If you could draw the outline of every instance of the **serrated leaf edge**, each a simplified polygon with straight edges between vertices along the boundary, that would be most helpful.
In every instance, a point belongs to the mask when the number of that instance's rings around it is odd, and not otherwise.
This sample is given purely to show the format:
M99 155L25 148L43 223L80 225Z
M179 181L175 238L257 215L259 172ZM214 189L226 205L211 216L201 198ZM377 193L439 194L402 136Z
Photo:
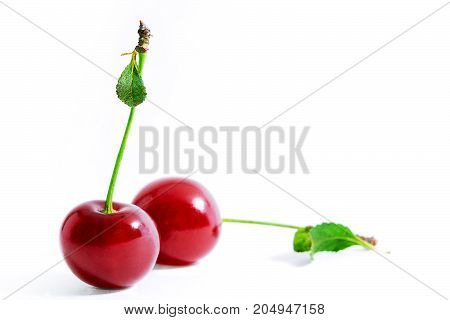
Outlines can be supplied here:
M334 225L342 229L351 233L356 239L345 237L332 237L326 239L328 240L345 240L350 242L354 244L355 245L362 245L364 248L364 241L357 236L347 227L341 224L330 222L327 222L317 225L310 230L311 232L314 228L329 225ZM311 246L310 255L311 259L314 259L314 255L321 251L315 251L313 250L314 246L324 242L324 241L315 242L313 237L311 235ZM330 250L330 251L325 250L323 251L330 252L337 252L342 250L334 251Z

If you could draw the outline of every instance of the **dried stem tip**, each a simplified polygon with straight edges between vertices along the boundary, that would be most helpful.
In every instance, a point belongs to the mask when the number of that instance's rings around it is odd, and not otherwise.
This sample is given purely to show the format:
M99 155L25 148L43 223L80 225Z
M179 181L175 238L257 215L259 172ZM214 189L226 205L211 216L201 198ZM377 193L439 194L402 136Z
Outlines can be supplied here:
M372 245L372 246L376 246L378 241L373 237L366 237L358 235L358 237L365 241L366 242Z
M140 25L138 30L139 38L138 44L135 49L135 50L140 53L144 53L148 50L150 35L151 37L150 29L144 24L142 20L140 20Z

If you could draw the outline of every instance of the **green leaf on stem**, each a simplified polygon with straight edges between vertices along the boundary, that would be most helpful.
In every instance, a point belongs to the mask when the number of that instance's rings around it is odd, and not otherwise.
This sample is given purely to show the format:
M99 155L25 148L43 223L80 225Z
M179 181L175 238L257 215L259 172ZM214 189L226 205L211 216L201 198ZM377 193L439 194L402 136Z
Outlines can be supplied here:
M311 238L309 233L309 229L300 229L294 234L293 248L295 252L306 252L310 251L311 247Z
M123 102L130 107L134 107L142 103L145 99L147 94L145 86L141 77L137 69L134 61L126 66L121 75L118 81L116 88L116 92L119 99Z
M331 251L336 252L347 248L351 246L358 245L362 246L369 249L373 248L370 244L364 241L353 233L350 229L342 225L334 223L324 223L313 227L310 231L310 235L312 244L310 254L312 258L315 253L322 251Z

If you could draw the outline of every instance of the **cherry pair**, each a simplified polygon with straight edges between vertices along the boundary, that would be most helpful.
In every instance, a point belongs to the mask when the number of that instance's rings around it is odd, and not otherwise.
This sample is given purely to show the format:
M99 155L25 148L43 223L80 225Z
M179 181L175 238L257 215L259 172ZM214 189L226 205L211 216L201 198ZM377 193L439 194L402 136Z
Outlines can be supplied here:
M104 214L104 201L90 201L82 204L73 209L64 220L61 231L61 243L65 260L73 272L84 282L100 288L127 288L143 277L155 264L178 265L192 264L207 254L215 245L220 234L221 221L216 203L208 191L199 184L191 180L175 178L159 180L149 184L138 193L132 204L113 203L114 213Z

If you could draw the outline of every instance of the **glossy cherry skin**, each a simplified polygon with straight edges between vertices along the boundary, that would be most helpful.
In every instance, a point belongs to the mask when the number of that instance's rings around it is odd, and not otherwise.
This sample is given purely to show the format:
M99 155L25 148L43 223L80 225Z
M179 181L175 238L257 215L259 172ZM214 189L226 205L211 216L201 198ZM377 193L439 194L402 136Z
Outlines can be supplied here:
M176 178L164 178L151 183L142 189L132 202L147 212L156 224L160 237L161 248L157 263L168 265L187 265L195 262L209 253L217 243L221 228L221 220L218 208L211 194L200 184L191 180Z
M155 264L159 251L159 237L155 224L143 210L136 206L130 204L114 203L113 207L117 212L110 214L101 213L104 207L104 201L90 201L77 206L68 214L63 223L60 236L62 250L67 264L76 276L83 281L95 287L107 289L119 289L129 287L145 275Z

